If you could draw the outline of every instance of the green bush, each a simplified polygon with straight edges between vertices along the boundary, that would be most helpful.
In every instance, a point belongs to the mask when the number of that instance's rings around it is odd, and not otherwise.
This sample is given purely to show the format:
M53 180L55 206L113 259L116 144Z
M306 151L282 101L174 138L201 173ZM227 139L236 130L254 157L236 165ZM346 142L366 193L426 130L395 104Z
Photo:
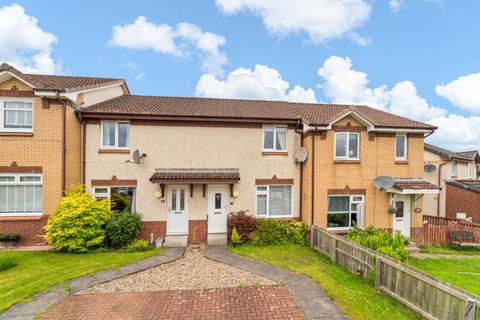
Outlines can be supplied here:
M149 246L148 242L144 240L134 240L131 244L127 245L125 249L126 252L139 252L146 251L152 248Z
M251 233L249 238L252 244L257 246L291 244L297 244L304 245L306 240L306 236L308 232L308 227L303 222L291 221L281 221L270 219L256 219L256 229Z
M400 261L405 262L408 260L408 254L405 248L406 240L399 231L392 235L387 232L387 231L375 229L372 225L365 229L361 229L355 226L347 235L347 238L353 241L378 252L382 254L393 258Z
M11 258L0 258L0 272L1 272L14 267L18 265L17 261L15 259Z
M233 227L231 235L231 238L232 242L237 243L239 243L241 240L241 238L236 228L237 227Z
M107 223L106 228L106 241L108 245L114 248L119 248L124 247L132 243L138 235L140 231L141 227L141 217L137 213L133 213L126 209L121 212L117 212L113 213L110 219Z
M21 236L20 234L12 233L0 233L0 242L18 242L21 240Z
M49 243L53 245L55 250L77 253L86 252L92 249L98 248L104 244L105 234L105 226L111 215L110 206L108 200L96 200L88 193L84 192L83 188L79 186L67 192L61 201L59 206L50 217L45 228L46 236L45 236Z

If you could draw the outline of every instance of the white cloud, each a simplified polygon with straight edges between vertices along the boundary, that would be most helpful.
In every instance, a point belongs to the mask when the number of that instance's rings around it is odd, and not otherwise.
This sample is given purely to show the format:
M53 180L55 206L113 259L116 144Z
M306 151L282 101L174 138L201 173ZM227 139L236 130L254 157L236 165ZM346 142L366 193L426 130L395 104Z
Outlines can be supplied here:
M450 101L453 104L458 106L463 109L476 113L480 113L480 72L460 77L450 83L437 85L435 90L438 95L443 97Z
M295 0L216 0L217 5L221 11L227 14L235 14L242 11L247 11L252 13L261 17L268 30L274 34L285 35L292 33L307 33L310 39L314 43L319 43L326 42L332 39L343 37L353 30L358 28L364 24L369 18L371 10L371 5L363 0L305 0L301 1ZM352 39L359 44L366 44L366 39L358 36Z
M449 114L445 116L432 119L428 122L439 127L439 128L435 133L428 138L428 142L449 148L451 150L455 151L476 150L480 149L479 140L480 142L480 133L478 129L480 126L480 117L476 116L467 117L455 114Z
M181 23L174 27L167 24L157 24L147 21L147 17L139 16L132 24L116 25L113 28L113 35L110 41L111 45L134 49L151 49L158 53L165 54L177 57L185 57L190 55L194 51L201 56L203 71L214 74L223 74L223 68L228 62L228 58L219 48L225 44L225 38L214 33L202 31L198 26L188 23Z
M402 5L403 0L389 0L389 5L390 9L394 12L398 12L400 9Z
M0 62L6 62L10 64L24 72L39 73L46 73L50 74L60 72L62 68L60 63L52 58L52 47L58 41L54 34L45 31L38 26L38 21L35 17L29 16L21 5L13 4L9 6L0 7Z
M231 98L254 99L279 100L283 100L299 102L316 102L315 94L312 89L305 89L301 86L297 85L290 89L290 84L284 80L277 70L264 65L256 65L254 69L239 68L229 73L225 79L219 79L215 76L210 74L203 75L198 82L196 88L196 95L204 97Z

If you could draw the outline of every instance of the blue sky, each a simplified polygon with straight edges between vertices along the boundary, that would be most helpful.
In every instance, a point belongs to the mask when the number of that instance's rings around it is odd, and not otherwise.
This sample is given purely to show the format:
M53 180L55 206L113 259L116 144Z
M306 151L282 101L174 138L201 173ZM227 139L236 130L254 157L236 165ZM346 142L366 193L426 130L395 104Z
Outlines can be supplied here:
M441 126L430 141L454 149L479 148L480 102L480 38L478 34L480 27L476 14L480 11L480 2L475 0L312 0L296 1L292 0L132 1L0 1L0 17L14 17L0 20L0 40L7 44L0 52L0 61L9 62L26 71L61 73L125 78L132 93L150 95L210 96L279 99L313 102L365 103L398 114ZM22 40L30 33L38 33L37 39L45 38L48 45ZM171 40L174 48L163 45ZM41 52L43 59L33 58ZM20 36L13 34L23 28ZM161 33L170 27L166 35ZM24 23L16 24L22 18Z

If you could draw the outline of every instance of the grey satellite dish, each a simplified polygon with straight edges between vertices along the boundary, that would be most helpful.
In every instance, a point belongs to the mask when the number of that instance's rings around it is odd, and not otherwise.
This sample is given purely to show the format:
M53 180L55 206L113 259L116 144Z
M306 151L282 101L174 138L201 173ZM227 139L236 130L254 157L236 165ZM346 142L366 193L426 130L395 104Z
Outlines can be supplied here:
M133 154L132 157L133 157L133 161L131 160L127 160L126 163L132 163L139 164L144 157L146 157L146 154L140 154L140 151L137 149L136 149Z
M436 166L433 164L425 164L424 167L424 171L428 173L434 172L436 170Z
M308 156L308 152L306 148L305 147L301 147L297 149L294 154L294 158L296 163L301 163L305 162Z
M393 187L394 183L394 181L392 177L388 176L379 176L375 178L373 182L374 182L375 187L381 190L385 190L390 188Z

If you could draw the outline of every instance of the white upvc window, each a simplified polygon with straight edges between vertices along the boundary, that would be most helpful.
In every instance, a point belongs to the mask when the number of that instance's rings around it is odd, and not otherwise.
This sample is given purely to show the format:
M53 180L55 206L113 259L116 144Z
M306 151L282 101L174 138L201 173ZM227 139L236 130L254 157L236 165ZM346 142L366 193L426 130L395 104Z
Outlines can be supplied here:
M396 148L395 159L398 160L407 160L407 135L403 134L400 134L396 135Z
M4 97L0 99L0 131L7 132L33 132L33 100L26 99L22 98L16 98Z
M42 215L42 174L0 174L0 216L37 216Z
M261 217L292 217L292 185L262 185L256 187L256 216Z
M474 165L471 163L469 163L467 164L468 168L468 177L471 179L475 178L474 177L474 169L473 171Z
M267 125L263 127L263 146L262 150L269 152L282 152L287 151L287 126L275 126Z
M359 149L360 137L359 133L353 132L335 132L334 149L334 160L359 160Z
M128 121L101 121L101 147L108 149L129 149L129 137L130 125Z
M110 201L111 209L114 211L122 211L126 208L132 212L136 212L136 187L132 186L97 186L93 188L93 195L96 199L101 200L107 199Z
M454 161L452 161L451 166L451 175L452 177L456 177L457 175L457 163L454 159Z
M348 229L354 226L364 227L363 219L364 221L364 195L334 195L328 196L327 211L327 229Z

